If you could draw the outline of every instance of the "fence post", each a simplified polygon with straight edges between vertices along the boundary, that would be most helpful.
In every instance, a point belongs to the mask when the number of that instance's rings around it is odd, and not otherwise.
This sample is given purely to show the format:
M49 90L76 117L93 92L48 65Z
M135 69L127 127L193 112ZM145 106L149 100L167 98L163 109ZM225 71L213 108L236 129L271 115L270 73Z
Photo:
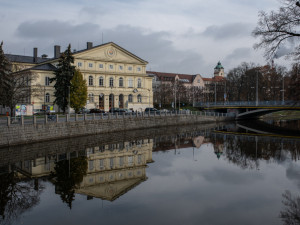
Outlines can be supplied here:
M56 123L60 122L59 121L59 116L60 115L56 114Z
M75 121L79 120L78 119L78 114L75 114Z
M93 113L92 118L92 120L95 120L95 113Z
M37 116L33 115L33 123L35 126L36 122L36 117Z
M11 122L10 118L12 117L8 116L7 117L7 126L10 126Z

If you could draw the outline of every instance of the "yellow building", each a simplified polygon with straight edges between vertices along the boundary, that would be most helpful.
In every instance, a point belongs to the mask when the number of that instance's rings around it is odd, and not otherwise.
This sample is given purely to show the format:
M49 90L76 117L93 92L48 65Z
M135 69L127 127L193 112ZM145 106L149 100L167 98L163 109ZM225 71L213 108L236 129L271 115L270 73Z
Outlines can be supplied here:
M88 41L86 49L79 51L73 52L74 60L74 64L81 72L87 82L88 90L88 97L86 105L87 109L98 108L107 111L111 108L124 108L136 111L142 111L147 107L153 107L152 78L146 74L146 68L147 62L112 42L92 47L92 43ZM32 104L34 109L41 109L45 106L52 106L55 99L54 92L54 83L50 83L49 79L53 77L60 54L60 46L54 46L54 58L50 59L45 56L41 57L37 57L37 48L34 48L33 57L12 55L7 54L8 59L15 65L16 70L21 70L25 69L33 74L37 77L30 85L38 87L39 93L31 96L28 100L27 104ZM55 104L54 108L56 112L60 110Z

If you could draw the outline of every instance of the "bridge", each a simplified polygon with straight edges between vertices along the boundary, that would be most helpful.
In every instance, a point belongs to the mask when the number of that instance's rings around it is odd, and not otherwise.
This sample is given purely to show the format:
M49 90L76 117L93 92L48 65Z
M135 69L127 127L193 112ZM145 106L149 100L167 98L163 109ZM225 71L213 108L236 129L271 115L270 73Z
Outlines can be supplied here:
M242 119L257 118L263 115L278 111L291 110L300 110L300 102L294 101L235 101L231 102L228 101L224 102L201 102L194 104L194 106L203 110L210 111L225 113L231 114L236 117L237 120Z

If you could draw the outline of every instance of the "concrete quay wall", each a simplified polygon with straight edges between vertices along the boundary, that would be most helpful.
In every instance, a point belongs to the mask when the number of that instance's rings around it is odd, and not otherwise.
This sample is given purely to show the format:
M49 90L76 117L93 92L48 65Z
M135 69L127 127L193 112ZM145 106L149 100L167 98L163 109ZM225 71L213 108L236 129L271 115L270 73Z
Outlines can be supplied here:
M110 119L94 120L75 121L39 124L27 124L15 126L9 126L1 127L0 132L0 147L32 143L43 141L60 139L73 137L108 133L131 130L170 126L179 125L184 125L204 123L215 123L221 121L225 121L229 119L228 117L219 117L196 115L174 115L172 116L161 116L143 117L121 118Z

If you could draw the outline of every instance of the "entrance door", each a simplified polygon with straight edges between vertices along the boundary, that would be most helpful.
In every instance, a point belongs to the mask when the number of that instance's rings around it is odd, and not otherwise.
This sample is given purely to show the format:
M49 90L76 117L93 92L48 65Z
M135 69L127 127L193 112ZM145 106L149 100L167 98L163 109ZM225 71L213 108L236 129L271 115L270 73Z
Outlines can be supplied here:
M114 106L114 96L115 95L111 94L109 96L109 109L113 108Z
M124 97L122 93L120 96L119 94L119 108L123 109L124 107Z
M99 108L102 110L104 110L104 94L100 94L99 97Z

